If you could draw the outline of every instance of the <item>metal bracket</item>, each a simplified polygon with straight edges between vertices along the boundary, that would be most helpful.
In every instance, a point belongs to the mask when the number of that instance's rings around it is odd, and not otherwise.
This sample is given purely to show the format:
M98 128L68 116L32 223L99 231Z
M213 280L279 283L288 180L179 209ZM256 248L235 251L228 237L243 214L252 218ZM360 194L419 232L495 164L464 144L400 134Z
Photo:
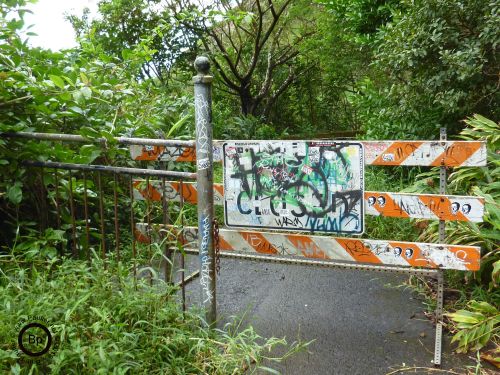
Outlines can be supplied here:
M443 328L442 324L444 295L444 273L442 270L438 270L437 285L437 297L435 315L436 326L434 358L433 362L434 366L439 367L441 366L442 349L442 332ZM439 182L439 190L440 194L446 194L446 186L447 182L446 169L443 159L440 169ZM439 220L439 239L440 243L444 243L446 235L445 220ZM447 141L447 135L446 128L442 127L440 130L440 141Z
M443 327L442 323L443 315L444 288L444 278L443 271L439 269L437 280L437 301L435 313L436 323L436 330L435 343L434 358L433 362L436 367L441 366L442 342L442 333Z

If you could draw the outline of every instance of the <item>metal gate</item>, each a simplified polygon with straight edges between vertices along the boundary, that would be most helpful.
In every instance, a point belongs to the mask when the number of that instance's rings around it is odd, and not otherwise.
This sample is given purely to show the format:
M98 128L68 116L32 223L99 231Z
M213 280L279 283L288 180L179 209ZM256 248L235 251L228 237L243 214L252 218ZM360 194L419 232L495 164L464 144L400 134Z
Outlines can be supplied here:
M180 245L184 248L180 260L182 296L185 310L185 284L198 276L202 303L209 326L216 322L216 281L219 256L272 262L422 275L437 278L436 331L434 365L441 365L441 353L443 293L443 269L474 271L480 268L480 247L444 244L446 221L482 222L485 201L478 197L446 195L446 167L486 166L486 146L484 142L447 141L444 129L439 141L366 141L350 142L334 140L286 141L212 141L211 82L208 59L201 57L194 62L198 73L194 78L196 141L117 137L112 140L116 144L129 145L132 159L141 162L155 161L196 163L196 173L154 169L25 160L23 165L36 169L41 188L42 205L53 204L55 210L49 215L49 209L41 210L41 228L51 222L59 229L64 227L60 217L69 217L69 224L64 229L71 234L70 251L74 257L90 257L92 249L99 248L103 259L109 256L124 257L119 251L127 233L120 233L120 218L123 222L123 201L128 204L131 235L131 258L141 260L141 252L136 247L144 245L148 263L152 258L152 245L160 243L166 282L172 282L172 254ZM440 194L409 194L393 192L363 191L363 169L365 165L390 166L440 166ZM439 220L439 243L420 243L338 236L339 232L355 235L362 233L364 215ZM90 139L77 135L36 133L3 133L2 137L53 142L95 143L106 148L108 139ZM188 277L184 274L184 253L199 254L199 270ZM214 205L225 205L227 219L234 228L220 227L214 219ZM186 203L197 208L197 225L185 225L183 211ZM213 182L214 164L224 161L225 185ZM323 156L331 174L315 178ZM306 207L306 200L322 202L319 207ZM140 220L136 217L135 204L142 203ZM103 197L107 191L112 208L107 209ZM169 207L179 204L175 217L171 217ZM134 277L146 266L134 264ZM254 190L248 187L249 178L259 188ZM276 231L276 226L292 231ZM318 235L322 231L336 236ZM340 157L344 164L335 165ZM323 209L328 199L328 210ZM320 218L326 221L318 226Z
M441 363L441 353L443 301L443 269L474 271L480 268L480 247L444 244L446 221L461 221L482 222L485 201L478 197L446 195L446 167L486 166L486 146L484 142L459 141L447 141L444 129L439 141L359 141L364 153L363 165L392 166L440 166L440 194L409 194L393 192L362 191L358 196L361 214L402 218L419 218L439 221L439 243L423 243L316 235L315 227L298 227L299 233L269 231L275 227L263 226L269 230L219 228L214 221L214 205L225 205L227 210L228 199L224 189L230 189L225 175L226 186L213 183L213 164L227 160L237 153L243 155L259 143L254 141L213 141L211 122L211 81L208 59L199 57L194 64L199 74L194 77L196 126L196 148L165 145L130 146L131 159L146 161L195 162L197 166L197 183L180 183L173 181L160 181L134 182L135 199L178 202L196 204L198 212L198 227L183 227L178 234L188 253L199 254L200 291L207 322L214 325L216 318L216 262L219 249L221 256L272 262L423 275L437 278L437 293L435 350L433 363L438 367ZM172 226L137 223L135 232L138 240L149 243L164 230L171 230ZM344 141L308 141L309 160L315 162L317 151L311 149L347 143ZM254 214L249 202L253 200L257 214L261 214L261 198L253 198L247 193L248 206L239 213ZM285 219L292 210L283 208L273 214ZM284 175L282 171L268 171L270 163L265 163L266 172ZM306 175L313 166L303 165L301 171ZM233 225L245 217L240 216L233 221ZM262 227L258 221L250 227ZM289 174L279 178L294 178ZM287 152L283 149L277 153L282 155ZM250 173L240 164L239 169Z

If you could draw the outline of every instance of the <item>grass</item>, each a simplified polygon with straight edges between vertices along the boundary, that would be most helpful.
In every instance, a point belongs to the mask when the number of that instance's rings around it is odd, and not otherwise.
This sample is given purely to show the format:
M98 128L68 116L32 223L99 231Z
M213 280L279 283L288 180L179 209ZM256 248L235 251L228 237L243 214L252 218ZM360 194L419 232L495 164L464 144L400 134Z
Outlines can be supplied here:
M146 280L134 282L128 265L110 261L105 265L95 256L91 263L63 258L39 263L36 267L32 262L26 266L21 259L10 254L1 256L0 291L0 373L27 374L237 374L258 371L275 372L266 366L274 361L278 361L305 347L298 342L288 346L284 339L264 339L250 327L242 329L237 322L226 326L222 329L207 329L197 311L189 311L183 314L179 306L175 287L157 282L152 288ZM28 356L18 354L17 337L21 321L28 320L28 315L42 317L47 321L55 343L50 352L30 363ZM274 358L269 357L278 346L285 346L285 356Z

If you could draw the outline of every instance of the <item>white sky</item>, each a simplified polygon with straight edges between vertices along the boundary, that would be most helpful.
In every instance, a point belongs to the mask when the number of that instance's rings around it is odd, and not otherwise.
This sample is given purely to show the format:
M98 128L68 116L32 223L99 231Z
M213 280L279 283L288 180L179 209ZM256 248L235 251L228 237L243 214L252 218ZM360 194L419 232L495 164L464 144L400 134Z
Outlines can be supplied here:
M29 31L35 32L39 36L29 36L31 46L41 47L56 50L73 47L77 45L75 38L76 36L70 23L64 19L65 13L81 16L85 7L88 7L91 11L91 15L96 13L98 0L38 0L36 4L31 4L27 7L34 13L25 15L25 26L34 25Z

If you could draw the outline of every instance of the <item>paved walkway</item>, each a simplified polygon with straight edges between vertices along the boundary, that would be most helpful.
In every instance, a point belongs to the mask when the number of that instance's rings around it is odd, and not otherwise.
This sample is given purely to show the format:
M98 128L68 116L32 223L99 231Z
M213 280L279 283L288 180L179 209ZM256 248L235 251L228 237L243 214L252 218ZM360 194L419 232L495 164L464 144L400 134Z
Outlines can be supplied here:
M291 357L285 363L271 365L286 375L305 374L386 374L402 366L432 367L434 344L434 326L423 314L425 307L410 290L400 287L407 276L364 271L342 270L226 259L222 259L217 291L218 315L225 322L230 316L246 314L245 321L251 323L259 334L265 337L286 337L290 342L299 338L304 341L315 340L309 347L309 353L304 352ZM467 357L452 354L449 345L449 338L445 338L443 353L443 369L459 369L462 374L466 364L471 364ZM197 280L189 286L190 304L196 303L198 284ZM422 369L416 373L428 373ZM191 267L195 266L196 262L191 261Z

